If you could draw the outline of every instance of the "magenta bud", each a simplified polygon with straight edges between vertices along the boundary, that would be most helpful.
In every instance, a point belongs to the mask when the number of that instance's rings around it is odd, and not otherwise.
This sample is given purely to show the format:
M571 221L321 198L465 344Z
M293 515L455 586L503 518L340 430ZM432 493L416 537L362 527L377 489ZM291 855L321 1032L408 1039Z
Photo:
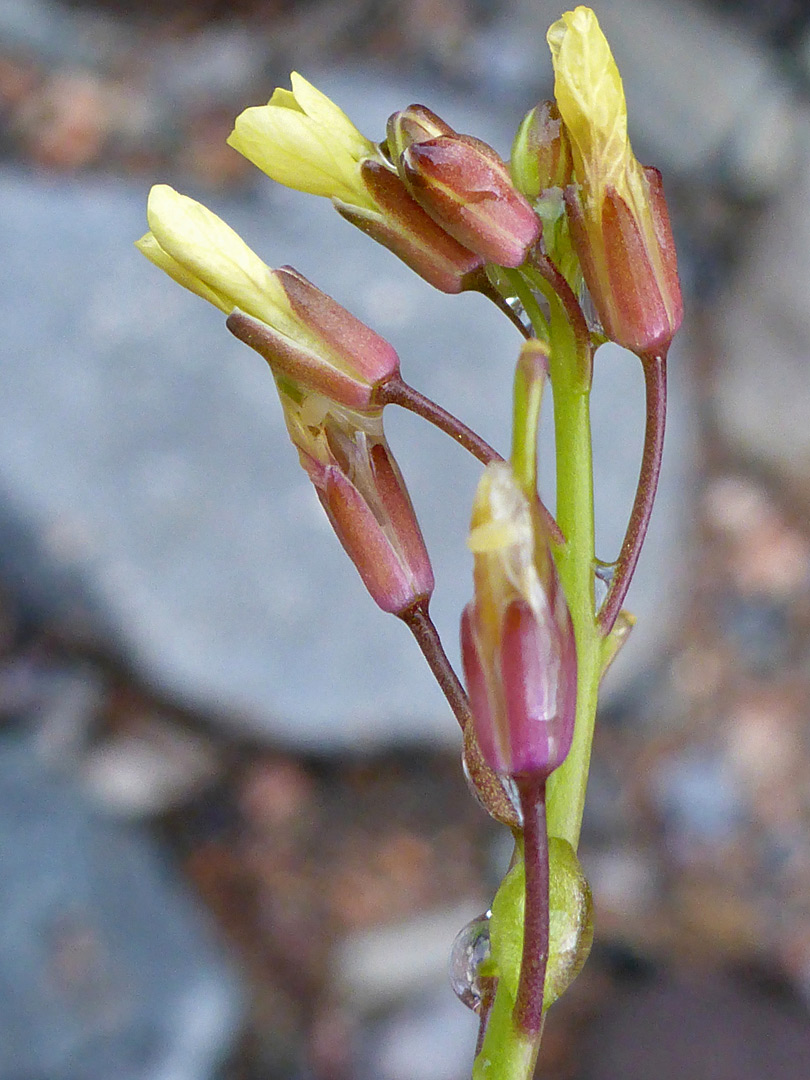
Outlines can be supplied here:
M271 272L286 296L287 310L281 312L274 326L235 310L225 322L232 333L262 355L276 374L286 376L301 385L351 409L363 411L373 408L376 390L399 373L399 358L391 345L292 268L285 267Z
M480 139L456 133L425 107L412 106L407 110L393 115L388 122L388 151L406 187L431 218L462 245L490 262L511 267L520 265L541 234L541 223L533 209L513 184L507 166L494 150Z
M644 198L632 200L630 189L624 198L614 186L606 185L598 201L579 193L573 185L566 190L566 203L572 240L581 264L585 281L606 334L610 339L642 356L665 354L682 320L683 308L674 242L660 174L655 168L644 168L639 171L639 184Z
M497 773L513 776L547 777L566 758L572 743L576 707L577 659L572 622L550 550L546 524L538 506L532 506L513 478L510 467L502 463L487 469L476 496L470 542L475 558L475 599L465 608L461 626L461 651L476 736L485 762Z
M367 159L360 167L361 178L377 209L345 204L335 200L335 205L340 214L378 242L390 250L425 280L441 291L452 295L474 287L485 260L455 240L424 211L409 193L399 176L378 161Z
M508 605L503 619L500 660L506 710L509 720L512 767L515 773L524 774L549 773L561 765L570 750L574 730L577 665L572 628L568 619L563 627L549 627L539 622L529 604L522 599L515 599Z

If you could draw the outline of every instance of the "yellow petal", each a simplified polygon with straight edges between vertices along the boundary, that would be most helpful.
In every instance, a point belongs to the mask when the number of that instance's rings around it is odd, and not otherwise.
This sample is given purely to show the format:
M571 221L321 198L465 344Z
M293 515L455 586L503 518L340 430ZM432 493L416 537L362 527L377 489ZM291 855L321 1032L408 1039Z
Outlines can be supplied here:
M139 240L135 242L135 246L152 262L185 288L207 300L227 314L233 309L233 304L228 298L221 295L206 285L197 277L163 250L152 233L148 232Z
M582 179L593 187L606 182L615 183L623 173L631 152L627 134L627 111L622 81L607 41L592 10L580 5L573 11L567 12L549 28L547 37L555 70L555 95L560 112L571 137L576 169Z
M316 122L349 152L357 160L373 155L376 150L372 142L363 136L342 110L332 101L297 72L292 72L291 83L296 101L307 115Z
M295 95L292 91L281 88L276 88L268 104L269 106L292 109L292 110L303 113L303 109L296 99Z
M335 144L318 124L302 112L268 105L248 108L237 117L234 129L226 142L274 180L293 189L330 198L335 197L354 204L358 202L356 191L359 184L359 166L355 159Z
M502 550L516 543L520 537L512 522L504 521L487 521L471 529L467 542L468 548L475 554L489 553Z
M220 297L230 301L230 309L236 307L287 332L286 327L293 325L285 293L271 271L225 222L201 204L166 185L156 185L150 191L147 209L147 216L151 231L159 247L188 273Z
M351 205L373 208L360 176L360 162L376 153L375 145L365 138L334 103L295 71L291 76L293 91L277 89L266 106L249 108L237 117L234 129L227 141L234 148L273 179L286 186L312 194L338 199Z

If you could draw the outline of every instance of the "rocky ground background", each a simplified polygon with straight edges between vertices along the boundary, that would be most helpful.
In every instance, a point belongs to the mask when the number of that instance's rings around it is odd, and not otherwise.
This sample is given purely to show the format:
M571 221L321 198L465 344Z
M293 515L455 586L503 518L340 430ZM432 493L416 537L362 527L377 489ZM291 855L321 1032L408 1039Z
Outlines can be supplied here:
M235 114L302 69L373 136L393 109L417 99L506 152L518 118L552 88L543 32L560 10L546 0L418 0L101 3L0 0L0 307L3 336L0 430L0 1080L287 1080L459 1080L469 1074L476 1022L448 989L447 960L454 934L486 905L509 857L505 839L467 796L451 721L401 629L379 615L334 542L287 444L266 373L198 302L170 286L130 246L143 229L147 186L162 179L205 200L272 263L292 262L395 343L412 380L503 445L514 336L474 299L436 296L318 203L275 188L223 144ZM810 1054L810 422L810 254L810 14L803 3L606 1L597 7L625 77L637 152L664 170L678 234L689 316L672 361L672 412L661 500L631 601L641 621L614 674L601 714L582 851L597 909L597 945L583 975L549 1018L541 1076L550 1079L801 1080ZM476 469L429 432L397 417L390 427L436 560L438 621L450 644L469 589L463 538ZM636 367L618 352L599 357L596 403L600 540L606 554L618 543L635 481L640 393ZM492 406L493 364L502 364L502 404Z

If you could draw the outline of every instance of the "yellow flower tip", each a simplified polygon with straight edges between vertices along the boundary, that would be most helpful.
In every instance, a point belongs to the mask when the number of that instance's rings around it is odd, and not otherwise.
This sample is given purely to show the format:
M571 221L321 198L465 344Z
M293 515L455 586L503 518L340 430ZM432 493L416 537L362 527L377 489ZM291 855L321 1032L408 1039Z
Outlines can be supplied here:
M256 318L270 322L289 321L289 306L283 289L273 273L224 221L200 203L166 185L156 185L150 190L147 206L147 217L151 232L135 244L143 254L182 285L227 313L238 307Z
M347 116L331 99L316 88L297 72L292 72L291 76L292 94L299 108L322 128L326 131L358 160L375 154L375 145L364 136L360 132Z
M589 186L617 182L633 158L627 134L627 109L622 80L608 43L593 11L584 5L566 13L550 27L547 36L555 72L555 96L560 113L571 138L576 170Z
M234 129L227 140L228 144L276 181L294 189L330 198L336 198L353 205L366 205L369 201L360 177L360 162L376 155L376 146L362 135L341 109L297 72L291 74L292 90L277 88L267 105L248 108L237 117Z
M472 554L482 554L506 549L520 540L520 533L511 522L497 521L488 521L472 528L467 540L467 545Z
M232 310L233 305L228 298L221 295L207 285L164 250L160 245L152 232L148 232L133 244L146 258L179 284L207 301L227 314Z
M627 134L627 110L622 81L607 42L591 9L581 6L565 14L549 29L548 38L555 70L555 91L559 112L570 137L576 185L567 187L565 197L570 234L589 292L608 337L643 356L664 355L682 319L682 302L671 230L659 173L643 169L633 154Z
M274 91L267 105L279 108L287 108L303 114L305 112L298 103L293 92L284 88L278 87Z

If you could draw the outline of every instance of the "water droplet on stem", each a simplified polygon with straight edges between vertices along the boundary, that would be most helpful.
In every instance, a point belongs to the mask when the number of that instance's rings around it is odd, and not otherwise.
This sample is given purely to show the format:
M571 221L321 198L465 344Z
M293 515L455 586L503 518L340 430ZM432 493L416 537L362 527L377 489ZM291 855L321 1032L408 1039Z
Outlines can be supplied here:
M480 974L480 966L490 957L490 938L489 927L490 911L472 920L459 932L452 946L450 958L450 979L452 987L461 1002L477 1014L480 1008L483 994L482 978Z

